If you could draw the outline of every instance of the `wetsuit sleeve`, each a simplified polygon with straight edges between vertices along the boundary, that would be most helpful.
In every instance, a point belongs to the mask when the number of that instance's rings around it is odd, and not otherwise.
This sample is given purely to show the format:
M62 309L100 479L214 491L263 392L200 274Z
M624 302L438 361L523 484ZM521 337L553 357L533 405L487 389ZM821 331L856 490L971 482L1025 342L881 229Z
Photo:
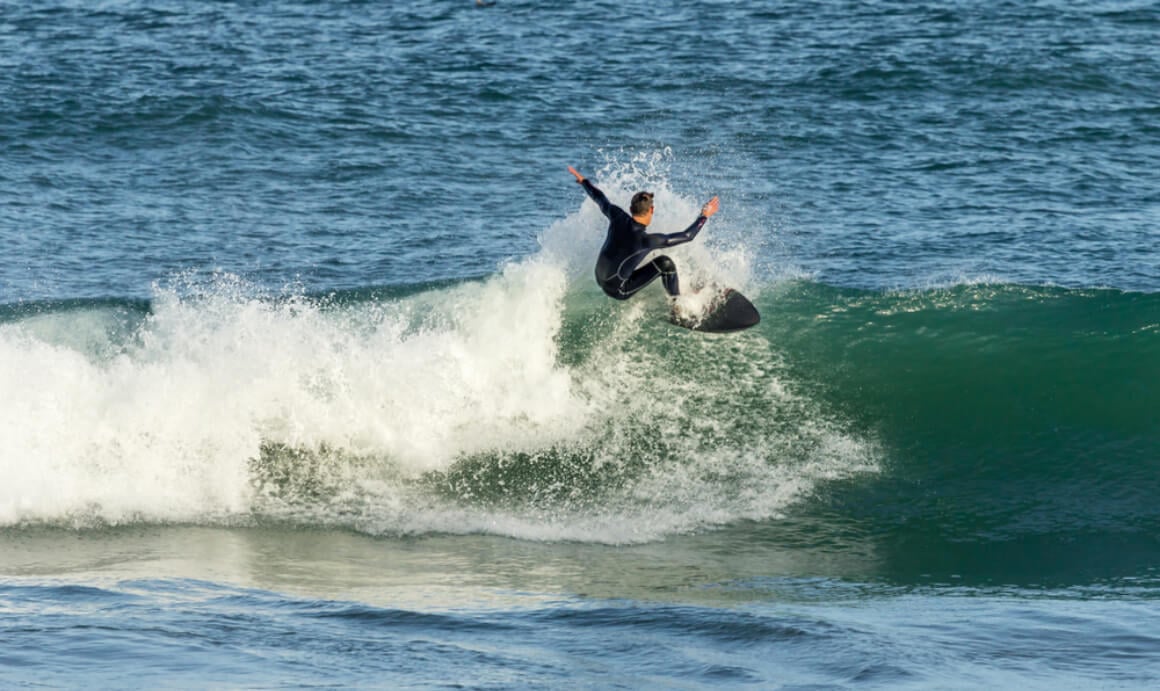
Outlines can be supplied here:
M600 190L586 178L581 183L588 195L598 206L603 214L607 217L611 219L612 205L602 191Z
M708 219L706 216L701 215L687 228L682 232L664 235L650 235L650 245L657 247L669 247L686 243L694 239L704 226Z

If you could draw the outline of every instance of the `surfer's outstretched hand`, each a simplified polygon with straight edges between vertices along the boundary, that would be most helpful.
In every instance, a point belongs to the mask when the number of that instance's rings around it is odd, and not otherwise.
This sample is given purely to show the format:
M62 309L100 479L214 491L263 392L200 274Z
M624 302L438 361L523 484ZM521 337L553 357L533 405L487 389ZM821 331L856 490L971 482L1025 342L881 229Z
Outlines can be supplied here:
M577 183L583 183L584 179L585 179L583 175L577 171L574 167L568 165L568 170L571 174L575 176Z
M715 214L719 209L719 200L716 195L703 206L700 214L708 218Z

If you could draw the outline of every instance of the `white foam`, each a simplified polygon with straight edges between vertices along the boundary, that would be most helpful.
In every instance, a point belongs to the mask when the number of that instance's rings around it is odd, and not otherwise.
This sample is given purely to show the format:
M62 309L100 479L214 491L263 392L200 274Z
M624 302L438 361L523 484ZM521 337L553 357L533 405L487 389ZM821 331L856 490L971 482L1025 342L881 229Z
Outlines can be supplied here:
M45 326L45 318L0 327L0 388L6 393L0 414L6 428L0 451L0 523L89 516L116 522L143 516L159 520L196 520L207 514L244 512L250 499L248 464L266 441L310 448L321 445L388 458L409 475L445 466L462 454L490 448L548 443L584 424L587 404L572 394L569 372L556 366L556 337L565 285L561 270L538 261L511 265L487 282L456 287L417 300L331 312L306 299L272 300L252 297L253 289L226 277L195 298L159 289L153 313L124 352L106 360L52 334L68 333L67 325ZM70 323L77 316L62 312L56 320ZM415 327L413 310L426 310Z

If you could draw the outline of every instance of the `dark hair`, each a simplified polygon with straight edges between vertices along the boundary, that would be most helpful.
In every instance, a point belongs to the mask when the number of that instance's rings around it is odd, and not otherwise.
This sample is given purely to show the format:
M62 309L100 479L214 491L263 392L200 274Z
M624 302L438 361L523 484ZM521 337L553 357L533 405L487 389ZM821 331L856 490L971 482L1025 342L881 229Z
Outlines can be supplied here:
M644 191L636 193L632 198L630 208L631 215L636 216L643 215L653 208L653 193Z

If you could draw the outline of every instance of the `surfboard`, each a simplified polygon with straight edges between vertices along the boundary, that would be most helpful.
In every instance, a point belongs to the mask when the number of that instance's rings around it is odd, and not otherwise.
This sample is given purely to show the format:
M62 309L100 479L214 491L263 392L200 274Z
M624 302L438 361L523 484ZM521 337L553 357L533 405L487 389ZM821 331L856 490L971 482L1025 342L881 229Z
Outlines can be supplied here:
M726 333L747 329L759 323L760 316L754 305L738 291L731 289L722 289L711 299L702 311L690 313L674 311L670 312L670 323L696 331L715 333Z

